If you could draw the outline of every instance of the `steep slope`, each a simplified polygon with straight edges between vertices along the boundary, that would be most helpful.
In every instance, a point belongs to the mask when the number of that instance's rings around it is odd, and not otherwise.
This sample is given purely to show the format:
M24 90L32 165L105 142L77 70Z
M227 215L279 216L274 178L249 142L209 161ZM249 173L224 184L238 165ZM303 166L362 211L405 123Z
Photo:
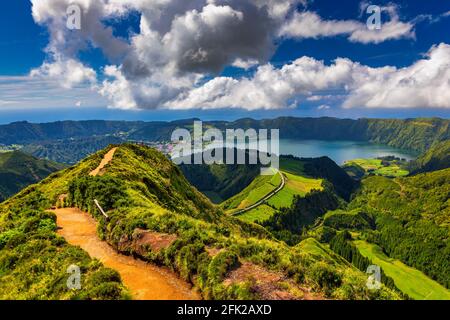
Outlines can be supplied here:
M434 145L426 152L422 155L413 163L412 174L430 172L443 169L450 168L450 139L445 141L441 142Z
M376 223L376 230L369 232L368 240L380 246L389 257L398 259L410 266L418 269L448 288L450 287L450 267L449 263L450 251L450 169L437 171L393 180L382 177L369 177L363 181L361 190L357 193L349 208L362 210L372 216Z
M388 277L386 284L390 287L396 287L412 299L448 299L450 295L449 259L450 255L450 168L437 171L392 179L381 176L370 176L363 179L359 190L353 195L350 203L346 206L341 206L344 210L329 211L306 233L322 242L329 243L330 248L363 271L371 264L379 265Z
M61 169L65 166L52 162L38 159L34 157L18 151L11 152L0 154L0 202L4 201L4 200L27 186L31 184L36 183L45 178L52 173Z
M218 203L233 196L240 192L254 180L260 173L260 166L256 165L218 165L220 164L204 165L180 165L180 168L191 184L208 196L218 195Z
M399 298L395 293L386 288L376 292L367 289L365 275L341 261L326 266L321 256L310 251L317 251L310 246L308 250L292 248L281 242L275 241L264 228L224 215L201 194L187 182L180 170L161 154L149 148L133 145L119 145L112 159L101 171L103 175L89 176L112 147L101 151L73 167L53 175L37 185L27 189L1 205L0 238L23 219L19 207L25 205L36 210L27 213L38 224L32 228L39 234L39 208L49 208L53 205L75 207L91 213L98 222L98 235L120 253L132 254L144 260L168 267L199 290L204 298L211 299L236 298L240 299L277 298L304 299L314 297L349 298L360 299ZM29 294L27 287L18 282L21 276L15 264L1 264L3 274L9 274L10 284L18 283L18 292L23 295ZM9 240L0 251L0 257L7 257L26 240ZM48 232L48 236L58 240L63 247L72 248L54 234L54 223ZM92 202L97 199L110 218L105 219ZM41 272L50 280L58 282L57 276L48 271ZM120 297L121 290L113 283L116 294L112 298ZM29 261L36 258L34 252L29 252ZM0 282L0 292L9 284ZM42 261L43 271L50 262ZM162 245L160 239L172 239ZM354 293L345 289L349 287L355 288ZM268 294L267 288L278 295ZM251 274L250 278L241 276ZM314 245L320 251L319 244ZM44 213L52 218L51 213ZM89 292L82 292L89 297Z
M338 195L346 200L350 198L351 193L354 191L358 184L345 172L345 170L338 166L334 161L327 157L313 158L299 158L291 156L283 156L280 160L280 165L282 169L288 172L317 179L324 179L331 184L334 192Z
M209 195L211 191L220 195L222 202L230 198L237 195L245 189L249 187L251 183L260 176L260 171L261 165L228 165L224 164L202 165L188 165L182 164L180 168L190 183L203 193ZM301 158L282 155L280 158L280 170L288 174L315 179L325 179L332 185L335 192L341 197L345 199L349 199L350 195L358 185L344 170L328 157L314 158Z
M365 119L359 120L364 122L366 127L366 134L367 140L376 143L381 143L400 148L424 152L434 144L443 141L450 139L450 120L437 118L417 118L415 119L407 119L403 120L393 119Z

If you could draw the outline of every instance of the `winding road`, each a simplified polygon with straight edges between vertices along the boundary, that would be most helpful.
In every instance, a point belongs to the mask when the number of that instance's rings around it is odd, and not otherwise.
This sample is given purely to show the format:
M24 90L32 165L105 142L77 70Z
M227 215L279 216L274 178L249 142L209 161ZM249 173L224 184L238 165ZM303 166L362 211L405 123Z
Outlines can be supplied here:
M246 208L238 210L237 212L232 213L232 216L237 216L244 213L249 211L261 205L279 192L283 189L286 183L286 179L282 173L282 172L278 170L278 174L280 174L282 180L280 186L276 189L272 191L260 200L254 204Z

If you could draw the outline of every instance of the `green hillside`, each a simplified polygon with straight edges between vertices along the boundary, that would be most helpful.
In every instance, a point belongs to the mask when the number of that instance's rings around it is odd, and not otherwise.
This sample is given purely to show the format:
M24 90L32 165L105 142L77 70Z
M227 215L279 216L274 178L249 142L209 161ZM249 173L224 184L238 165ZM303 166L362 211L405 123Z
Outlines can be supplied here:
M436 144L432 147L415 161L412 166L413 173L419 173L428 172L450 168L450 139Z
M389 257L398 259L410 266L420 270L430 277L448 288L450 284L448 257L450 256L450 200L449 196L450 188L450 169L392 180L381 177L371 177L364 180L361 190L350 205L353 209L358 207L376 216L376 231L369 234L368 239L382 247Z
M12 195L29 185L38 182L46 177L50 174L61 169L65 166L52 162L38 159L34 157L18 151L13 151L15 152L0 153L0 202L3 201Z
M384 157L386 158L368 159L357 159L346 161L343 169L351 176L357 179L361 179L365 174L377 175L389 177L400 177L405 176L409 174L409 172L406 168L407 166L406 162L399 159L388 159L392 157ZM358 170L359 168L363 169L363 174L361 175Z
M309 297L347 299L399 299L396 293L384 287L379 291L370 291L365 287L366 276L341 259L333 258L334 263L328 264L330 256L316 254L324 249L318 242L311 242L305 247L290 247L283 242L275 241L270 233L260 226L225 215L210 203L208 199L191 186L179 170L166 157L152 149L134 145L120 145L111 161L102 171L102 175L90 176L90 172L96 168L109 149L103 150L70 168L52 175L40 183L23 191L0 206L0 298L64 299L73 298L87 299L91 298L114 299L128 297L118 275L90 259L80 249L76 249L55 233L56 227L54 213L43 211L53 205L74 206L89 212L97 219L99 236L120 252L133 255L145 260L166 266L177 273L181 278L193 284L206 299L263 299L274 298L273 293L277 292L290 299ZM147 230L157 234L162 233L171 235L177 240L155 252L151 246L135 247L134 236L136 230ZM78 263L80 259L84 261L82 265L86 273L81 291L69 291L65 289L65 269L72 263ZM97 199L108 213L110 219L106 221L93 204L93 199ZM64 193L68 197L63 201L58 201Z
M281 178L279 174L275 174L272 176L263 176L261 175L251 182L249 186L244 189L243 191L229 199L220 205L225 210L244 209L256 203L262 199L270 193L275 190L280 186L281 182Z
M390 277L397 288L410 297L416 299L448 299L450 282L449 272L450 242L450 197L450 169L392 179L380 176L371 176L363 180L360 188L349 204L338 210L327 212L307 234L323 242L331 243L333 248L359 267L366 267L367 261L362 263L361 255L371 263L381 266L385 274ZM348 237L356 247L342 242L336 242L343 230L351 231Z
M258 221L262 222L268 219L278 210L282 208L288 208L292 206L296 197L304 197L313 190L323 190L322 180L304 177L281 171L285 178L285 185L278 193L274 195L263 204L238 216L241 220L252 222ZM220 205L224 208L228 208L232 213L234 209L242 209L256 202L265 196L271 191L275 190L281 183L279 174L272 177L261 177L256 179L243 191ZM257 183L261 181L268 181L259 188Z
M247 187L252 181L260 175L260 165L240 165L236 164L230 165L216 164L208 165L204 164L200 165L187 165L183 164L179 166L185 176L189 181L193 185L199 190L211 198L216 196L216 203L220 203L224 200L228 199L237 194Z
M376 245L359 240L354 242L362 255L370 259L372 263L380 266L387 275L393 279L397 287L403 292L414 299L423 300L450 300L450 291L435 281L432 280L421 272L404 264L398 260L392 259L386 256L383 252L381 248Z

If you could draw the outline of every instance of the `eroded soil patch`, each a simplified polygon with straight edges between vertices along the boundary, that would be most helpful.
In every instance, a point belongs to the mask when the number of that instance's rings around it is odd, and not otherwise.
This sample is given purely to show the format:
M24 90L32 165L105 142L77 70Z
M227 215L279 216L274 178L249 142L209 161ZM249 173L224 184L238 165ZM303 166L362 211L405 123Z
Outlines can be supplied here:
M260 298L266 300L314 300L321 299L319 296L311 294L310 290L300 287L290 279L281 273L270 271L258 265L248 262L243 262L238 268L229 272L224 282L224 285L228 286L235 283L250 282L251 283L251 287Z

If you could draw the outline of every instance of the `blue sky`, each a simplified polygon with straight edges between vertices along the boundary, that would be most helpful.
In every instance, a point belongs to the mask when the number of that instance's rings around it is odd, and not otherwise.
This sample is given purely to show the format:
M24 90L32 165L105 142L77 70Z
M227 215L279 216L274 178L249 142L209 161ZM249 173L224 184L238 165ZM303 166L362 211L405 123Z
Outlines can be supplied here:
M145 0L137 0L129 7L106 5L103 0L87 1L88 7L82 7L82 30L65 30L65 5L77 1L55 0L43 1L38 5L26 0L3 2L0 16L0 123L20 120L45 121L68 119L172 119L194 116L207 119L253 117L257 118L289 115L308 116L367 117L401 117L434 116L449 117L450 103L445 101L450 80L445 68L449 66L450 36L450 2L441 0L411 1L374 1L370 3L348 0L341 3L325 0L306 1L286 0L292 7L281 14L270 6L276 0L266 0L270 4L264 9L243 5L243 1L219 1L213 6L205 4L185 5L176 0L167 8L151 8ZM382 10L382 34L375 40L365 26L369 14L363 11L369 4L381 6ZM433 83L430 89L414 90L414 84ZM149 26L149 32L144 34L140 25L144 19ZM161 20L153 19L152 10L162 11ZM439 73L430 76L424 69L440 69ZM395 83L406 84L402 92ZM158 41L148 35L150 31L157 35ZM311 21L318 23L318 29L313 29ZM238 59L246 64L246 68L237 63ZM195 31L189 29L190 23L195 25ZM346 61L335 62L338 57ZM388 65L395 69L386 71ZM313 60L297 60L306 57ZM410 92L418 92L416 98Z

